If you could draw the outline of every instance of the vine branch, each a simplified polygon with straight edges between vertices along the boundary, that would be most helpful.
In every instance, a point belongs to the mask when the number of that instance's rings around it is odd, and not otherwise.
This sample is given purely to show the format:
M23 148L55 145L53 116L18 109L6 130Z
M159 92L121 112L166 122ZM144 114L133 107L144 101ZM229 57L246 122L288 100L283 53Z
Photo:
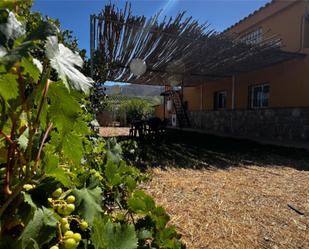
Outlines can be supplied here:
M32 171L34 174L34 172L36 169L38 165L39 161L41 157L42 150L44 146L46 139L47 139L50 132L53 126L53 125L54 124L50 123L45 132L40 145L38 152L36 157L35 164Z
M0 135L2 135L5 139L5 140L11 144L12 145L14 145L15 144L13 140L0 129Z
M7 155L6 172L5 180L4 185L4 193L7 195L11 195L12 193L11 189L10 188L11 175L13 166L15 161L14 157L16 145L14 142L10 145L8 149ZM15 136L16 128L17 126L16 113L13 113L11 118L12 122L12 126L10 138L13 141Z

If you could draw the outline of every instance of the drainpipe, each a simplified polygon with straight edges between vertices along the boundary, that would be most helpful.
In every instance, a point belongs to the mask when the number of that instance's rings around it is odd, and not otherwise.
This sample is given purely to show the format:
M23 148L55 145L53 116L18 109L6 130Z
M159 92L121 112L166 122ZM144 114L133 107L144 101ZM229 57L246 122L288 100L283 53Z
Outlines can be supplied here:
M303 48L304 44L304 40L303 42L304 36L304 27L305 17L303 14L301 18L300 31L300 45L298 50L297 51L297 52L301 52Z
M301 16L300 29L300 39L299 43L300 41L299 47L296 51L296 53L298 53L302 51L304 46L304 25L306 20L305 19L305 14ZM306 4L306 10L308 7L308 1Z
M166 110L165 112L166 106L166 97L164 93L163 98L163 104L164 108L163 115L164 113L163 117L164 115L163 120L164 122L165 120L166 114L165 116Z
M182 79L181 86L181 103L183 107L184 101L183 103L184 91L184 79Z
M232 106L231 110L232 108L231 115L231 133L234 133L233 120L234 113L235 107L235 86L236 76L234 73L232 76Z
M203 86L201 83L200 89L201 87L201 91L199 92L201 92L200 99L200 111L203 111Z
M230 109L234 110L235 108L235 82L236 78L235 74L233 74L232 79L232 108Z

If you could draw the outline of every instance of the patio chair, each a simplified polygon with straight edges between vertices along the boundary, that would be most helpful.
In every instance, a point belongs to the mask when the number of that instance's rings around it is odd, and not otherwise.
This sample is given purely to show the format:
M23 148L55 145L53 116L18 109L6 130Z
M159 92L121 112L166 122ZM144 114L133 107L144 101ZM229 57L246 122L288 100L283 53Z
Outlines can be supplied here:
M162 127L162 123L161 119L156 117L151 117L153 118L149 118L146 122L147 127L146 129L146 133L149 135L154 135L156 137L160 131L161 127Z
M133 120L130 125L131 126L129 132L129 136L133 137L137 137L137 132L139 138L143 138L145 133L145 121L143 120Z

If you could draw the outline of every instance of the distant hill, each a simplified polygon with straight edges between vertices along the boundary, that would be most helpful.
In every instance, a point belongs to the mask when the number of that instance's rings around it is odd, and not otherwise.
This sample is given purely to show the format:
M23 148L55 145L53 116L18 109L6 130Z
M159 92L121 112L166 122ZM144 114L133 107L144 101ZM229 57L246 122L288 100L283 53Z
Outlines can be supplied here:
M164 87L160 86L139 85L129 84L127 85L121 85L105 86L106 90L106 94L110 95L113 94L118 94L130 97L153 97L160 96L160 93L164 91Z

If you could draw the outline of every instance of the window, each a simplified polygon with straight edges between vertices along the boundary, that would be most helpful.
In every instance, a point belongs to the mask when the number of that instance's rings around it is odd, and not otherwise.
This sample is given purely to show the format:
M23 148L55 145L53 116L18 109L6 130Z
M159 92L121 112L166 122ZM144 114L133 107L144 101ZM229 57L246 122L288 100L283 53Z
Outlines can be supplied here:
M269 92L270 88L269 84L260 84L262 85L251 86L250 89L249 97L251 98L250 101L250 107L253 108L261 108L268 107L269 105Z
M215 92L214 97L214 108L215 110L224 109L226 108L226 102L227 92L225 91L218 91L220 92Z
M259 28L251 32L246 34L240 38L240 41L244 42L248 44L259 44L262 40L262 28Z

